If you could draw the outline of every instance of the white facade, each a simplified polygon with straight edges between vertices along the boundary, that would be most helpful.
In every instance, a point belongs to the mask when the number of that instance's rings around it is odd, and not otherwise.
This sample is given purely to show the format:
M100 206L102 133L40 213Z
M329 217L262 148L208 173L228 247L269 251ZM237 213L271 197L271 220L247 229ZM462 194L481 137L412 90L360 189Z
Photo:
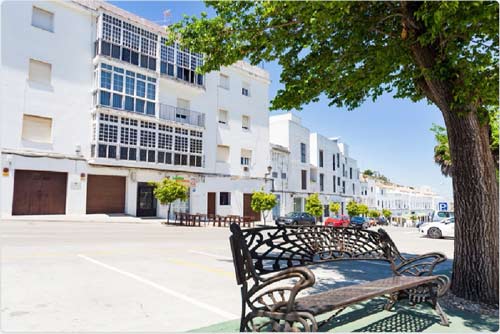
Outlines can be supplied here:
M360 174L361 198L361 202L367 205L371 209L381 211L385 209L391 210L393 218L407 218L411 215L415 215L419 217L429 217L437 207L437 203L440 197L434 193L430 187L422 187L418 188L399 185L387 182L383 182L372 177L365 176Z
M274 191L279 198L280 206L273 211L274 215L282 215L292 211L303 211L305 207L305 200L311 193L318 193L320 199L325 206L324 216L330 215L327 208L330 202L341 202L341 214L346 212L345 206L347 202L360 196L357 162L349 156L348 147L345 143L341 143L337 138L328 138L319 134L310 132L310 130L301 125L300 118L290 113L270 117L270 131L272 176L274 181Z
M207 192L216 192L216 214L243 214L243 194L262 188L270 158L268 108L269 73L261 69L242 62L202 76L194 72L195 65L202 61L202 56L172 47L163 47L164 28L104 2L57 1L1 2L1 48L2 54L0 139L2 175L0 179L0 216L12 216L16 170L47 171L66 173L65 214L86 214L88 181L90 175L125 176L125 214L137 215L138 184L174 177L190 185L190 198L187 204L176 203L175 209L199 213L207 213ZM166 216L165 208L159 205L156 215ZM36 126L38 121L48 126L46 130ZM221 160L218 154L219 148L226 153Z

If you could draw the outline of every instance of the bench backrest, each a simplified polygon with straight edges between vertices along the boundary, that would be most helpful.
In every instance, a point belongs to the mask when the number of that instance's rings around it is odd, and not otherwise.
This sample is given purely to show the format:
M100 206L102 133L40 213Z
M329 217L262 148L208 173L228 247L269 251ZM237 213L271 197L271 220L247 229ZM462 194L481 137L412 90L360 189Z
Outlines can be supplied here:
M381 229L377 231L365 230L354 228L339 228L323 226L281 227L262 227L241 230L237 224L231 224L232 235L230 239L237 280L238 284L242 284L252 277L256 281L261 280L258 276L292 267L309 265L342 260L377 260L395 263L404 260L391 239L385 231Z

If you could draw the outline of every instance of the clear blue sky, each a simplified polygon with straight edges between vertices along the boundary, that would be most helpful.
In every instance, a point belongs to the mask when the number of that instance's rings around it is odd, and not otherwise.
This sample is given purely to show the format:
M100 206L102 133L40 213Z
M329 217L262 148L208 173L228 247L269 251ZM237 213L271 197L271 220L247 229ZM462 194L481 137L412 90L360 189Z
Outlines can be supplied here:
M439 167L433 162L434 135L429 129L433 123L444 125L443 118L437 108L424 102L414 103L409 100L394 99L389 95L384 95L375 102L368 101L358 109L351 111L328 106L328 102L324 97L317 103L306 105L303 110L297 113L302 119L304 125L313 131L329 137L339 137L350 146L350 156L356 159L361 170L368 169L377 170L396 183L414 186L429 185L438 193L446 197L452 197L451 179L441 175ZM162 25L177 22L184 15L197 15L203 11L213 14L210 10L207 10L202 2L192 1L111 1L112 4ZM280 66L274 63L267 63L263 66L271 75L270 99L272 99L280 87ZM168 8L171 12L170 19L166 22L163 13Z

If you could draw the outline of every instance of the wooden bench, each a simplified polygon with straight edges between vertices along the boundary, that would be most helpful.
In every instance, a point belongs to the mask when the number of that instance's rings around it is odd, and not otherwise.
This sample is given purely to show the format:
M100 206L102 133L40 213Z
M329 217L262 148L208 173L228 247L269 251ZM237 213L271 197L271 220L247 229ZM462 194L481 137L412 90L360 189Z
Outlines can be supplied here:
M261 227L241 230L238 224L232 224L230 240L237 283L241 285L242 307L240 331L294 331L298 329L306 331L316 331L347 307L377 297L386 297L388 301L384 308L388 310L399 300L408 299L412 304L429 302L440 317L442 325L447 326L449 322L437 301L449 288L449 278L444 275L431 275L436 265L447 259L443 253L431 253L410 258L403 257L387 233L381 229L377 231L319 226L283 227ZM298 292L305 291L315 284L315 276L306 266L344 260L358 260L381 261L388 263L393 273L392 277L346 287L332 289L324 292L297 298ZM330 312L334 313L327 319L317 323L316 316Z

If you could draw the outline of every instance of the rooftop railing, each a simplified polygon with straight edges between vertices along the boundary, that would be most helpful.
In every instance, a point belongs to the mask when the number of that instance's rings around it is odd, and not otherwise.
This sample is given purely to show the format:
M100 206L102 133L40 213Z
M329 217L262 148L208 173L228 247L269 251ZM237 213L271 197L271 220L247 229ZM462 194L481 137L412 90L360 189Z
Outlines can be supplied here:
M178 107L165 104L159 104L159 118L164 120L168 120L185 124L188 124L201 127L205 127L205 114L195 111Z

